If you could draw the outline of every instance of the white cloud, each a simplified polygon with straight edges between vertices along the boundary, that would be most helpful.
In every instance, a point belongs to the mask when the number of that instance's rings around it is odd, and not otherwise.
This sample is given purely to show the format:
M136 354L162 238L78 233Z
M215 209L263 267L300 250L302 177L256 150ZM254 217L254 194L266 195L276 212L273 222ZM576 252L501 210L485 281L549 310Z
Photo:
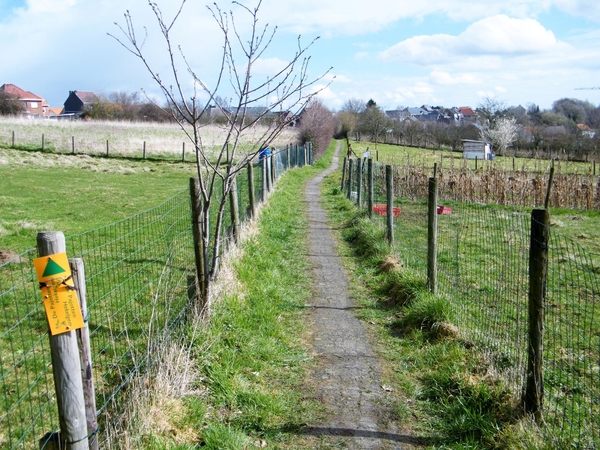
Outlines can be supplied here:
M27 0L27 12L32 14L47 13L54 13L66 10L76 4L76 0Z
M380 58L387 61L398 60L404 61L419 65L442 64L464 57L501 55L506 56L550 52L565 44L560 44L551 31L547 30L537 21L530 19L515 19L502 15L498 15L480 20L467 28L464 32L457 36L442 34L426 36L416 36L405 40L380 53Z
M438 70L435 70L430 73L429 78L432 83L438 85L444 86L448 86L464 84L480 84L481 82L475 74L469 73L465 73L451 74L447 72Z
M510 54L539 53L553 50L558 44L553 32L544 28L540 23L532 19L514 19L502 14L480 20L467 28L458 38L463 51L468 53L491 54Z
M568 13L600 22L600 3L596 0L555 0L554 2L559 9Z
M289 63L278 58L260 58L255 61L252 67L253 73L257 75L263 75L267 76L276 74L285 68Z

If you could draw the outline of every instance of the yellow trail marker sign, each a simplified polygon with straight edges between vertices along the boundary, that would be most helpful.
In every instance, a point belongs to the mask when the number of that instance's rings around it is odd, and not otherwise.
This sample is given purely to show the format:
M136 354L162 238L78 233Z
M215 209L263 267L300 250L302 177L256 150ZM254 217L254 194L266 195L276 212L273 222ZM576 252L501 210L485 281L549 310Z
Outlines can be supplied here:
M34 259L33 263L39 280L50 330L52 335L59 334L84 327L84 322L76 293L66 253L59 253Z

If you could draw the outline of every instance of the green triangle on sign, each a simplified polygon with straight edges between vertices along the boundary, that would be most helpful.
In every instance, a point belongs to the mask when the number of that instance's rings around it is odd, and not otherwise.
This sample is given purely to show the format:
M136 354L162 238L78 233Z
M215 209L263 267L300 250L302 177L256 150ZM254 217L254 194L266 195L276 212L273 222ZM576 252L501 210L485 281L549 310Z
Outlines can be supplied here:
M43 273L42 277L46 277L55 275L66 272L66 270L61 267L61 266L51 259L48 259L48 262L46 267Z

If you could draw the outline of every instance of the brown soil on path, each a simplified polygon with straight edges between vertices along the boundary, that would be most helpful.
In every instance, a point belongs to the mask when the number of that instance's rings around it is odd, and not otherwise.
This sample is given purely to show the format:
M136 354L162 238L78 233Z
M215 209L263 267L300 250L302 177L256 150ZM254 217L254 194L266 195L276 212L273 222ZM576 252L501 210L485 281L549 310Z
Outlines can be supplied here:
M305 194L308 205L309 231L309 257L314 268L313 273L315 297L311 300L312 348L317 360L317 366L311 373L309 382L316 392L317 398L324 403L329 413L325 423L311 424L302 432L306 436L311 436L316 448L385 449L413 449L414 439L400 431L401 426L395 424L389 406L390 402L382 386L379 360L370 345L363 323L356 318L352 310L356 306L351 300L348 288L348 278L336 249L336 241L328 224L326 212L320 205L320 186L322 179L338 168L340 147L339 142L331 167L309 182Z

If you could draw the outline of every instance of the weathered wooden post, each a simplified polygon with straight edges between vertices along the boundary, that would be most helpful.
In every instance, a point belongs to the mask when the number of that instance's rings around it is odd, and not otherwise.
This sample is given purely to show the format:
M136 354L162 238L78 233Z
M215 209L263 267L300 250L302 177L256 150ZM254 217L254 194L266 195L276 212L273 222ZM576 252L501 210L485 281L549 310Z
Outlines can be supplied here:
M82 370L82 380L86 415L87 429L89 440L89 450L98 450L98 441L97 437L98 429L94 383L93 379L91 350L88 320L85 273L83 259L79 258L71 258L69 261L71 271L84 322L84 327L76 331L80 354L80 362Z
M236 176L231 180L231 184L229 194L230 208L231 218L233 233L234 242L239 243L240 241L240 227L239 208L237 186Z
M373 215L374 191L374 186L373 163L373 159L369 157L368 162L368 213L370 219Z
M45 149L45 136L46 135L42 134L42 144L41 149L43 153Z
M534 415L535 419L539 425L544 421L542 412L544 388L543 383L543 352L544 314L546 290L546 280L548 265L548 251L550 215L547 209L533 209L531 216L531 229L529 263L529 301L528 312L529 316L528 347L528 361L526 377L526 385L524 390L523 401L525 411Z
M75 140L73 135L71 139L72 147L72 154L75 154Z
M182 162L185 162L185 140L182 144Z
M345 182L347 163L348 159L345 157L344 156L342 167L341 187L341 189L342 193L343 192L345 184Z
M12 134L12 148L16 147L15 146L15 132L13 129Z
M256 213L255 195L254 188L254 173L252 161L249 161L247 165L248 188L249 202L249 211L250 217L254 218Z
M276 174L276 167L275 163L276 159L274 154L272 152L269 156L270 170L271 188L273 188L276 180L277 179Z
M393 181L393 173L391 165L386 165L386 219L387 229L386 236L389 243L392 244L394 241L393 218L393 206L394 202Z
M286 169L289 170L291 166L291 160L290 162L291 155L290 150L291 144L287 144L289 145L286 145Z
M195 260L197 284L198 288L197 290L198 298L202 302L206 300L206 290L207 282L205 252L202 229L202 199L200 189L200 182L198 178L190 178L190 185L192 226L194 244Z
M359 157L359 159L357 159L357 196L356 203L358 208L362 207L361 206L362 195L362 161Z
M73 330L49 336L53 373L56 393L60 427L60 440L66 444L70 450L87 450L89 446L84 396L81 373L81 366L76 331ZM37 233L37 246L39 257L47 256L66 252L64 233L50 231Z
M352 158L350 158L349 161L348 176L347 197L349 199L351 199L351 195L353 184L353 168L354 162Z
M428 250L427 273L427 284L430 292L435 293L437 289L437 201L438 181L437 176L429 179L428 212Z
M108 158L109 154L109 140L106 140L106 155Z
M146 157L146 141L144 141L143 144L143 158L145 161Z
M267 190L268 186L267 175L267 167L266 158L262 157L264 158L259 162L261 163L262 179L261 201L261 202L265 202L267 197Z

